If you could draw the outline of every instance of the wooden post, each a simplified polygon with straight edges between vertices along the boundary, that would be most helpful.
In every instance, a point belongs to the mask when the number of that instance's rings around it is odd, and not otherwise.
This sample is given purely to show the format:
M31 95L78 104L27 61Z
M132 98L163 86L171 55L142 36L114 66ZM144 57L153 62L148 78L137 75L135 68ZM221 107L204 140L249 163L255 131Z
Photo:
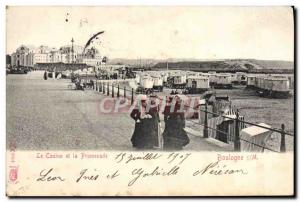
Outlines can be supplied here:
M119 90L120 91L119 85L118 83L117 92L117 96L119 99L120 94Z
M108 97L110 93L109 90L109 82L107 82L107 95Z
M102 85L103 85L101 81L98 89L100 93L101 91L102 93Z
M114 98L114 84L112 84L112 98Z
M234 147L234 151L240 151L240 143L239 128L239 113L238 109L236 113L235 128L235 136Z
M201 123L201 105L199 105L198 112L198 119L200 125Z
M204 138L208 138L208 113L207 112L208 108L207 103L207 99L205 102L205 110L204 125L203 136Z
M126 86L124 86L124 98L126 98Z
M95 85L95 90L98 91L97 79Z
M131 106L133 104L134 100L134 89L132 88L131 94L132 92L131 99Z
M285 137L285 130L284 132L285 128L285 126L283 123L281 126L282 131L281 134L281 141L280 148L280 152L286 152Z
M105 83L103 83L103 88L102 91L104 95L105 93Z
M95 83L93 83L92 89L95 90Z

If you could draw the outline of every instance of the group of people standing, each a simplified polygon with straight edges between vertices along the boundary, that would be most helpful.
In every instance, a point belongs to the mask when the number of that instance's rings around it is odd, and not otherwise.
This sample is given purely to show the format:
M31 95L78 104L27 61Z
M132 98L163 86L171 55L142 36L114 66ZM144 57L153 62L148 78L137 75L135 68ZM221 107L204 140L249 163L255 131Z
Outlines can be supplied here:
M44 80L47 80L48 78L57 79L61 79L62 78L62 74L59 72L51 71L53 72L49 71L48 73L48 70L45 70L43 76Z
M137 105L132 111L130 115L135 121L135 126L133 134L131 140L133 147L140 149L149 149L162 148L168 150L180 150L189 143L189 139L185 130L185 115L183 110L181 110L181 100L176 96L170 97L163 111L164 120L165 124L165 128L163 132L161 130L161 125L159 115L159 105L153 103L157 101L157 97L151 95L149 99L147 99L147 96L141 96Z

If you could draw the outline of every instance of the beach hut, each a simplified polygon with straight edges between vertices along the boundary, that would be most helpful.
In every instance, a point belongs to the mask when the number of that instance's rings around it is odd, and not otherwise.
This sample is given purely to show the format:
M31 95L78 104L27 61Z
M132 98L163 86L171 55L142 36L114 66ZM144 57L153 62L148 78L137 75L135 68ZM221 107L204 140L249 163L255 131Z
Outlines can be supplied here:
M270 86L270 96L273 98L288 98L290 94L290 83L288 78L275 78L271 79L272 84Z
M160 91L160 93L163 89L163 78L159 75L154 75L152 76L153 80L153 89L156 90Z
M172 86L170 87L177 88L184 88L186 86L186 82L187 76L184 74L180 73L180 74L171 75L169 78Z
M263 77L258 77L258 82L257 86L258 84L258 89L263 90L264 90L265 86L265 78Z
M264 88L262 88L266 91L270 92L272 90L273 80L275 78L270 77L272 78L264 78Z
M209 78L207 77L199 76L195 76L193 77L189 77L187 80L187 85L186 90L187 88L188 93L193 94L202 93L206 91L210 88L209 82Z
M246 87L249 88L255 88L256 84L256 76L254 75L248 75L247 80L247 82Z
M262 147L266 147L268 139L271 137L272 131L267 129L256 126L251 126L241 130L240 134L241 150L241 151L252 152L264 152L264 148ZM271 128L272 127L268 125L263 123L261 123L257 125L259 125L267 128Z
M143 75L141 78L140 86L144 89L152 89L153 87L154 81L152 77L148 75Z
M246 85L247 81L247 74L243 72L236 72L237 82L238 83L242 85Z
M238 81L237 76L234 72L234 74L230 74L231 78L231 83L234 84L238 84Z
M216 82L214 86L216 88L232 88L231 77L229 74L217 74L216 76L215 74L216 80Z
M164 72L162 75L163 78L163 82L164 84L167 83L168 79L168 75L169 76L167 72Z
M208 74L210 75L209 78L210 86L213 86L215 84L217 80L217 75L216 77L217 73L213 71L209 71Z

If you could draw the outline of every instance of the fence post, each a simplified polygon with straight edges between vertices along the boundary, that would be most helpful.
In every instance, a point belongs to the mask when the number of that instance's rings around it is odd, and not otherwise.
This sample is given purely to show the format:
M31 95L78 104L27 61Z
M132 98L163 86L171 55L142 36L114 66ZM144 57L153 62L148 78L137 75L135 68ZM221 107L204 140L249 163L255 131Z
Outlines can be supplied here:
M131 99L131 106L133 104L134 100L134 89L132 88L131 94L132 92Z
M99 92L102 92L102 82L100 82L99 89L98 87Z
M103 89L102 90L104 95L105 93L105 83L103 83Z
M109 90L109 82L107 82L107 95L108 97L110 93Z
M198 118L199 124L203 124L201 122L201 105L199 105L198 112Z
M285 130L284 132L285 128L285 126L283 123L281 126L282 131L281 134L281 141L280 148L280 152L286 152L285 137Z
M205 100L205 110L204 125L203 136L204 138L208 138L208 115L207 111L208 109L207 104L207 100Z
M114 98L114 85L112 83L112 98Z
M235 134L234 147L234 151L240 151L240 143L239 128L239 113L238 109L236 113L235 128Z
M124 98L126 98L126 86L124 86Z
M120 93L119 95L120 91L119 93L120 87L119 89L119 85L118 83L117 92L117 96L119 99Z
M98 91L98 88L97 81L96 79L95 87L95 91Z

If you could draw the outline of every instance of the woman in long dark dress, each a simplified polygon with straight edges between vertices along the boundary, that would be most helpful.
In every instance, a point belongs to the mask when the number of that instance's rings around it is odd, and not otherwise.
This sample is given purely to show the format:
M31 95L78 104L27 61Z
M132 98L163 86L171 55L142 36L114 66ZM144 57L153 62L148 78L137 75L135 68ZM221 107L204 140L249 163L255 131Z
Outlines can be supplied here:
M187 135L186 131L184 130L185 126L185 115L183 110L181 111L180 109L181 105L180 100L178 100L174 102L173 103L171 98L171 102L165 108L163 114L164 114L165 128L163 135L164 144L163 148L167 150L180 150L190 142L189 138ZM176 105L174 106L172 108L172 105Z
M47 71L45 71L44 74L43 78L44 76L44 80L47 80L48 74L47 76Z
M141 106L139 106L132 110L131 114L130 115L135 121L135 128L131 140L133 147L137 148L138 149L152 149L157 146L158 146L158 121L159 123L158 108L156 107L152 107L147 111L146 112L147 106L146 99L142 99L141 102Z

